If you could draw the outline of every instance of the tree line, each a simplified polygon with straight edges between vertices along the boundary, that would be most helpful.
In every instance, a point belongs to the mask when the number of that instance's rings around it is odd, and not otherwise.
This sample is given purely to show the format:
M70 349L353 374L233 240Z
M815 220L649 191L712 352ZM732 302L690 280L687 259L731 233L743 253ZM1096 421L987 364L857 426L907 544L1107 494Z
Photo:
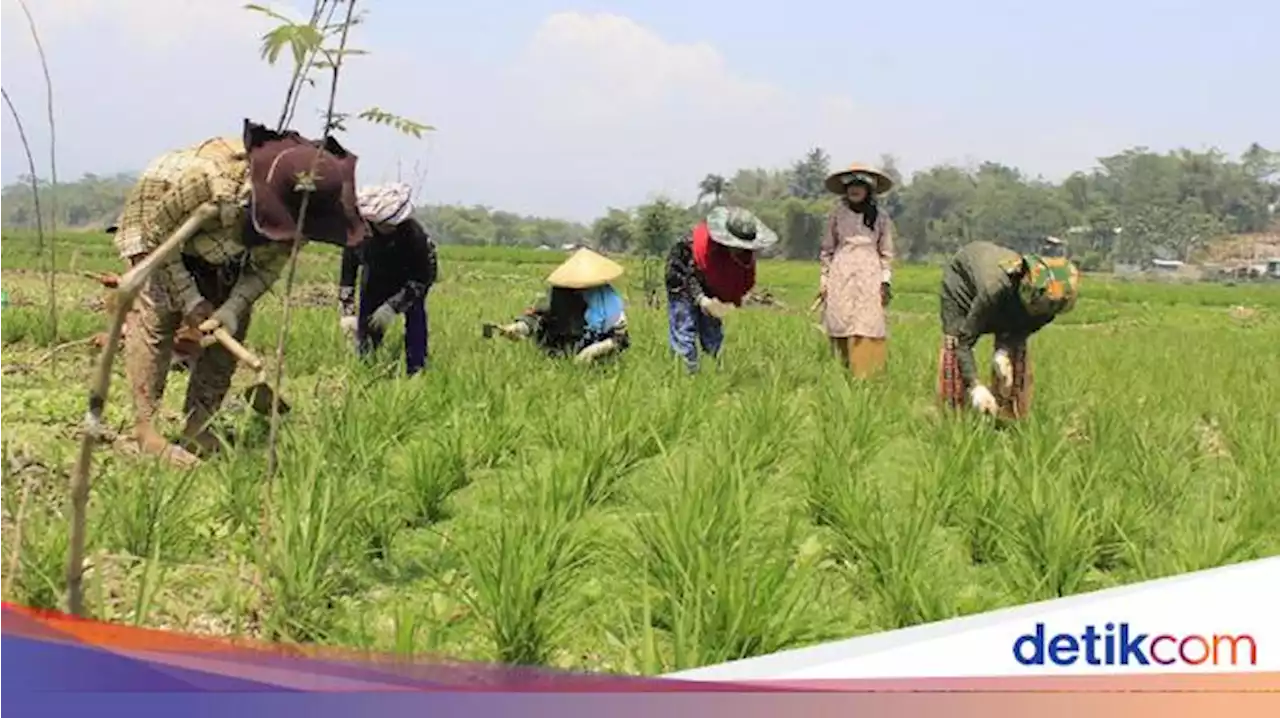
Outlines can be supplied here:
M1099 159L1096 166L1055 184L990 161L974 167L936 166L904 178L892 156L880 157L880 168L896 180L895 189L880 200L894 220L898 254L905 259L921 261L952 252L966 242L983 239L1026 250L1037 246L1049 235L1066 240L1073 255L1089 270L1114 262L1139 263L1155 258L1187 260L1208 243L1226 235L1267 231L1280 221L1280 153L1253 143L1235 158L1217 150L1156 152L1140 147ZM420 218L442 244L549 247L587 243L606 251L660 254L714 203L746 206L779 231L782 240L774 253L787 258L816 258L827 215L836 198L825 191L824 180L836 166L822 148L814 148L786 168L742 168L730 174L709 174L697 182L698 198L692 206L664 197L634 208L609 208L589 226L561 219L521 215L482 206L433 205L420 208ZM59 227L103 227L115 218L135 177L128 174L101 176L89 174L75 182L59 184L56 205ZM35 217L28 177L3 188L3 224L7 227L33 227Z

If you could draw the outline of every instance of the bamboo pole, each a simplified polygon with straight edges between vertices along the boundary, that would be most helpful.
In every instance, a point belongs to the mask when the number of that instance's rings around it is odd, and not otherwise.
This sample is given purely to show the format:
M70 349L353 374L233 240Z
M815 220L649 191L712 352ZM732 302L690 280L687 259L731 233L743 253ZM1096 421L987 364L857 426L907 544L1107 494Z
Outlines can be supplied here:
M86 525L86 511L90 488L90 472L93 448L101 433L102 421L112 373L112 368L125 320L139 292L158 266L170 260L200 228L203 223L218 216L219 210L214 203L206 203L194 211L172 236L121 277L114 295L115 308L105 345L92 380L80 449L71 479L71 526L66 577L69 613L78 616L84 616L82 583Z

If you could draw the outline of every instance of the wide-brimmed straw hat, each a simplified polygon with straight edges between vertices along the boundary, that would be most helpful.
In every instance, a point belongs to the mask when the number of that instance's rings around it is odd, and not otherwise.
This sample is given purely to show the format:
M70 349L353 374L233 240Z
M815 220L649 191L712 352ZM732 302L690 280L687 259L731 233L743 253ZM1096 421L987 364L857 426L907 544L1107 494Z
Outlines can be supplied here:
M624 272L624 268L619 264L587 248L581 248L551 273L546 281L554 287L570 289L586 289L610 283L619 278Z
M711 240L716 243L727 247L757 251L770 247L778 242L778 236L752 213L744 208L720 206L711 210L706 219Z
M870 185L874 194L884 194L894 187L894 181L885 173L871 166L860 163L853 163L850 167L831 174L825 182L826 187L830 192L841 195L845 195L847 186L856 181L862 181Z
M1038 316L1055 315L1068 312L1074 307L1079 292L1080 274L1076 265L1064 257L1045 257L1034 254L1027 254L1022 257L1026 269L1018 285L1019 296L1028 313Z
M314 189L310 194L302 230L306 238L339 246L356 246L364 240L364 226L358 212L355 185L356 157L330 137L323 143L306 139L294 131L279 133L246 119L244 125L244 144L248 158L251 193L250 212L254 229L267 239L284 242L292 240L296 232L304 193L298 188L299 176L313 172Z

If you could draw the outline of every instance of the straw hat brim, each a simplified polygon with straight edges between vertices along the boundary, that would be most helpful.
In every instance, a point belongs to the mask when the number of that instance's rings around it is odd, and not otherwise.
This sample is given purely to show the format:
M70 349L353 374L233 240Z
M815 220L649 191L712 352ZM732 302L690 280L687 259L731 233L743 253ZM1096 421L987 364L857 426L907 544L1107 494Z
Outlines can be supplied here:
M850 175L857 173L868 174L875 178L876 182L873 190L875 194L884 194L893 188L894 182L890 177L881 171L871 167L859 164L855 164L850 167L832 174L828 177L825 183L827 189L834 194L842 195L846 194L845 181Z
M572 289L586 289L610 283L619 278L624 272L624 268L619 264L587 248L581 248L549 275L546 281L553 287Z

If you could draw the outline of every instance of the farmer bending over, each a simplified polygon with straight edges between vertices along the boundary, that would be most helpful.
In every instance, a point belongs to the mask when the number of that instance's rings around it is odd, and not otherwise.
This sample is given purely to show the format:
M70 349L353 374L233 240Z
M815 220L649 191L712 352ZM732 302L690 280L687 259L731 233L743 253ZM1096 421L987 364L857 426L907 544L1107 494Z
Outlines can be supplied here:
M578 362L591 362L625 350L630 346L623 300L611 284L623 274L623 266L588 249L582 248L548 276L547 281L551 286L548 297L510 324L492 328L512 340L531 338L549 354L555 356L573 354Z
M948 406L959 409L966 401L978 411L1007 418L1020 418L1028 413L1032 387L1032 375L1027 350L1028 338L1074 306L1078 294L1079 272L1066 258L1047 258L1032 254L1024 255L988 242L974 242L962 248L945 268L941 288L941 320L944 337L939 370L939 397ZM987 333L995 336L992 383L996 388L996 393L978 382L973 350L979 338Z
M688 372L693 373L699 369L698 347L711 356L718 357L724 340L723 319L733 308L741 306L744 297L754 287L756 279L756 253L777 243L777 235L749 211L741 208L716 207L681 240L672 246L667 259L665 281L668 296L669 342L674 353L681 357Z
M130 315L124 351L126 369L135 405L135 436L141 450L186 467L199 462L195 453L208 454L220 445L207 427L229 388L237 360L218 343L203 350L193 364L184 407L186 418L182 447L170 445L153 423L161 403L176 332L183 323L209 333L220 327L240 341L247 334L252 306L277 279L291 252L303 194L297 189L299 176L316 170L303 231L310 238L344 246L363 240L363 229L355 205L354 172L357 159L331 138L324 147L293 132L281 134L245 120L243 139L217 138L160 157L149 166L131 190L114 239L121 257L134 266L162 243L203 204L210 201L220 206L221 216L207 222L170 261L158 268L143 288Z
M407 372L411 376L425 367L428 352L429 330L426 297L438 274L438 262L435 244L421 224L413 218L412 190L407 184L394 183L362 189L357 197L360 213L368 227L369 239L357 248L347 248L343 255L339 291L342 316L340 322L344 331L355 335L361 355L367 355L381 345L387 328L398 314L405 315L405 349ZM363 266L358 313L355 301L356 278L359 268Z

